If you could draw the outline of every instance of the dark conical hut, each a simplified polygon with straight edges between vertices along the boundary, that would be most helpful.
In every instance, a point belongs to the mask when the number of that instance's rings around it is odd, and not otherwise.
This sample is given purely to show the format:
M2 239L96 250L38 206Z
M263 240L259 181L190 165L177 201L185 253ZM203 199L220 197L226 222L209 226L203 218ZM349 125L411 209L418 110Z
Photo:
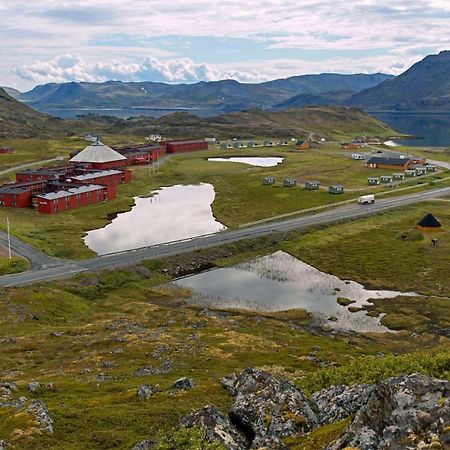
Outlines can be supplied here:
M435 218L435 216L430 213L429 213L418 223L417 227L419 230L426 231L436 231L441 229L441 225L439 221Z

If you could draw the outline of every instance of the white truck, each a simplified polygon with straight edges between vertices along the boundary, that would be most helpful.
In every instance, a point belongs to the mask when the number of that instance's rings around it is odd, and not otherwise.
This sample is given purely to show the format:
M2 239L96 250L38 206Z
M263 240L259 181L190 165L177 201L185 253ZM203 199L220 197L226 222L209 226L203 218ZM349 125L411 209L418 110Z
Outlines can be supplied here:
M369 204L373 204L375 201L375 196L372 194L368 194L370 195L364 195L359 197L358 200L358 204L363 205Z

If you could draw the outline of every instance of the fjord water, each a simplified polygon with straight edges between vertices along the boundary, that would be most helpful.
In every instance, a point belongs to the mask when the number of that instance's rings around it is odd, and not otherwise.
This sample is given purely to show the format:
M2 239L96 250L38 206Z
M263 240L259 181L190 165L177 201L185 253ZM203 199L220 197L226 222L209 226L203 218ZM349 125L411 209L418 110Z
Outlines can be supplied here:
M86 245L99 255L189 238L206 234L218 232L226 228L214 218L211 207L215 194L212 184L203 183L199 185L177 185L169 187L165 187L153 192L153 196L145 198L135 197L135 204L130 211L118 214L111 223L100 229L89 231L84 239Z
M415 136L422 137L419 139L395 140L397 142L407 146L432 146L436 147L443 146L450 146L450 113L431 113L409 112L370 112L370 114L376 117L389 125L398 132Z
M222 158L218 158L212 157L214 158L208 158L208 161L215 162L231 162L247 164L252 166L263 167L274 167L283 162L284 158L278 157L236 157Z
M334 328L365 332L384 332L388 329L381 325L378 318L367 316L363 311L352 313L336 301L339 296L355 301L350 305L359 307L368 303L369 298L392 298L402 295L415 295L411 293L402 293L393 291L369 290L354 281L342 280L335 276L323 272L281 251L277 252L233 267L216 269L180 279L175 282L176 285L192 290L192 296L188 301L195 304L218 308L228 308L249 309L259 311L277 311L301 308L307 310L318 320L328 324ZM333 321L329 321L328 317L333 317Z

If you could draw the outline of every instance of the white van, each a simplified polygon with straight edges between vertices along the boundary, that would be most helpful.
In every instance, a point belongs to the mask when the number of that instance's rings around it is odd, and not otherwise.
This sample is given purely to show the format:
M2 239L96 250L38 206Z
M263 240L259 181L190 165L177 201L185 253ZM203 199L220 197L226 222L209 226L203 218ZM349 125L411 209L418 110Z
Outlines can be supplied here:
M373 204L375 201L375 196L372 194L368 194L370 195L364 195L359 197L358 199L358 203L362 205L371 204Z

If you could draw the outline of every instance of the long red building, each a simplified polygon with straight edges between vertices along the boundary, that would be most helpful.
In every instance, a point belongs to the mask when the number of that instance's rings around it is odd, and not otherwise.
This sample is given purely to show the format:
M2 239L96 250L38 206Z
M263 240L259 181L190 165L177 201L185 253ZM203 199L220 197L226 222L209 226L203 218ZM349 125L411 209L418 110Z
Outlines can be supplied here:
M37 212L45 214L52 214L93 204L105 201L113 197L113 190L109 191L107 186L91 184L89 185L83 185L53 192L42 194L36 196L36 208Z
M21 208L32 207L33 195L46 191L48 180L41 180L39 181L32 181L24 183L13 183L0 186L0 206L5 207Z
M188 152L200 150L208 150L208 142L204 140L181 140L179 141L169 141L165 143L167 153L175 153Z

